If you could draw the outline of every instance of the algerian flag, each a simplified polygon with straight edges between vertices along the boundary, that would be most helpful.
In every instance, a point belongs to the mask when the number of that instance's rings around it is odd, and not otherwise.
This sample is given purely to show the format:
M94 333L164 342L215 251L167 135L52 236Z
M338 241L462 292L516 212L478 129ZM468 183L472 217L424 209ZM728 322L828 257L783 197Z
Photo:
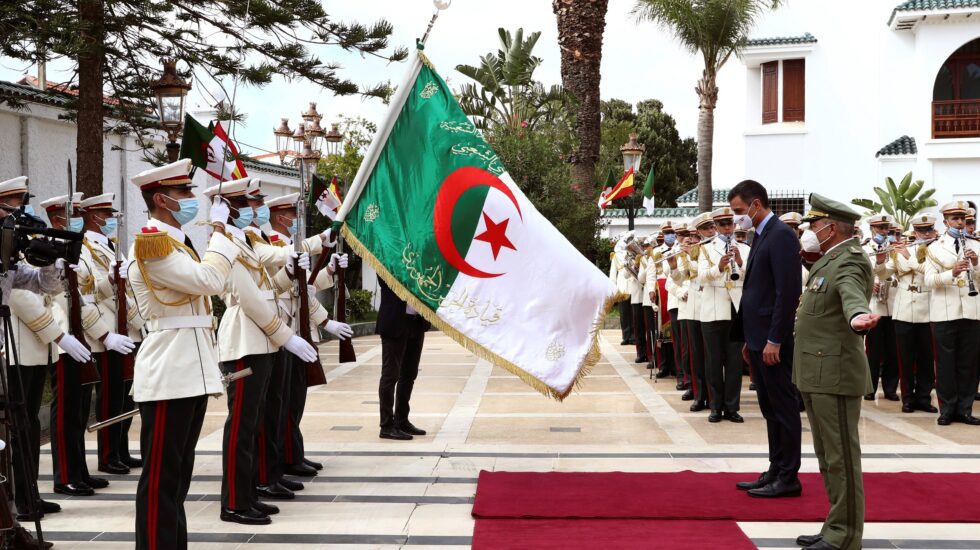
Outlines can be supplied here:
M646 210L648 215L652 215L654 211L655 205L654 180L654 167L652 163L643 189L643 206Z
M211 176L221 181L227 181L246 177L244 166L241 161L237 150L219 123L215 125L204 126L187 113L185 120L179 158L188 158L192 160L192 165L202 169Z
M314 205L322 215L334 220L341 205L341 201L336 178L333 178L328 186L319 175L313 175L313 179L308 200L312 199L315 195Z
M436 326L474 353L516 374L535 389L562 400L599 357L597 334L607 311L617 297L617 288L540 214L513 182L499 159L460 108L448 86L419 52L405 81L398 88L390 110L369 149L334 224L345 222L343 233L357 254L366 260L401 298Z

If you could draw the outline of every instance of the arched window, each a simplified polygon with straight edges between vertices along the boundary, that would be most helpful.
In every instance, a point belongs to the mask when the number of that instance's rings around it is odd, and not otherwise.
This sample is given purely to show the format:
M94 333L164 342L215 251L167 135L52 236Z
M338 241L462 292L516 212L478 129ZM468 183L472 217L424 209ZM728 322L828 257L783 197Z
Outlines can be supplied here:
M933 98L933 138L980 137L980 37L962 46L947 59L938 72L934 85Z

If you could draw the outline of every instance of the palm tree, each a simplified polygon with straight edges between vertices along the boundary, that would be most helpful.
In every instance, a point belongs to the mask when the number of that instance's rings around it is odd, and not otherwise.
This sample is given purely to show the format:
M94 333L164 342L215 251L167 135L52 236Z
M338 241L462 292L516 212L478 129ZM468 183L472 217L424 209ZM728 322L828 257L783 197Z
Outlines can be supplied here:
M460 65L455 69L475 82L462 85L458 91L460 103L465 114L471 116L476 126L484 130L497 126L532 129L540 121L552 120L561 114L565 103L565 94L560 86L552 86L547 89L533 78L534 71L540 66L542 59L532 55L532 51L540 36L540 32L531 33L525 40L523 28L513 33L500 28L498 32L500 39L500 50L480 57L480 66Z
M910 170L904 177L901 182L897 185L891 177L885 177L885 187L874 187L874 191L881 202L877 202L869 199L853 199L852 203L867 209L867 215L879 214L883 211L893 217L897 223L907 230L911 219L920 211L937 206L937 201L931 198L936 190L932 189L924 190L924 180L912 181L913 174Z
M700 211L710 211L712 206L712 185L711 174L713 151L714 110L718 100L717 74L731 56L744 45L747 36L760 16L770 10L778 7L784 0L638 0L632 13L641 21L646 20L653 21L672 30L681 44L693 53L700 53L704 63L703 74L695 89L700 99L697 134L698 154L698 199Z
M574 96L577 102L574 124L578 145L569 157L573 187L581 193L591 194L596 187L595 167L600 157L600 69L605 18L608 7L608 0L552 0L552 7L556 16L561 57L561 73L563 86Z

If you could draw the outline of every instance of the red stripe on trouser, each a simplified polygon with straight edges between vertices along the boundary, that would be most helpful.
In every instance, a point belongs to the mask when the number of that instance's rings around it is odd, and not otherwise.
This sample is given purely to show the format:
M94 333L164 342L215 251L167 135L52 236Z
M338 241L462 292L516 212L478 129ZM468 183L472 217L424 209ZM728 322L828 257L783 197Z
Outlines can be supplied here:
M237 509L236 492L236 455L238 444L237 440L240 423L242 404L244 397L242 394L244 380L240 378L235 383L235 401L232 414L232 421L227 452L227 476L229 503L229 508L233 510ZM236 372L242 370L244 363L243 359L239 359L235 365Z
M64 402L66 390L64 376L64 363L62 359L59 359L56 364L56 380L58 399L56 425L56 436L59 442L58 447L58 460L60 464L60 478L61 484L67 484L68 480L65 433L64 432L64 411L65 407Z
M102 368L101 376L102 382L101 416L100 420L105 420L109 418L110 379L108 365L108 351L101 353L100 363ZM99 431L99 439L101 450L99 463L103 465L107 463L109 452L109 429L103 429Z
M292 412L287 406L287 414L284 414L285 427L284 434L284 462L287 464L293 464L292 431Z
M167 401L159 401L154 414L154 424L153 447L151 454L151 467L148 497L148 537L151 550L155 550L157 545L157 534L159 507L159 481L165 435Z
M258 445L258 472L259 484L264 486L268 484L266 473L266 465L267 461L266 452L266 440L264 423L261 422L257 439Z

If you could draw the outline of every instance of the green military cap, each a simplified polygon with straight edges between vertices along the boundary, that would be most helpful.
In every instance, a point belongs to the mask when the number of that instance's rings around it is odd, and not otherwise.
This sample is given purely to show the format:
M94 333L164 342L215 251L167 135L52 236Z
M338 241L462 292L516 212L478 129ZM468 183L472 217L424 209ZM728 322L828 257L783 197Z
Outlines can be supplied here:
M860 214L845 204L835 200L828 198L817 193L811 193L809 198L810 208L806 215L802 218L801 222L811 222L818 219L827 218L853 224L860 219Z

